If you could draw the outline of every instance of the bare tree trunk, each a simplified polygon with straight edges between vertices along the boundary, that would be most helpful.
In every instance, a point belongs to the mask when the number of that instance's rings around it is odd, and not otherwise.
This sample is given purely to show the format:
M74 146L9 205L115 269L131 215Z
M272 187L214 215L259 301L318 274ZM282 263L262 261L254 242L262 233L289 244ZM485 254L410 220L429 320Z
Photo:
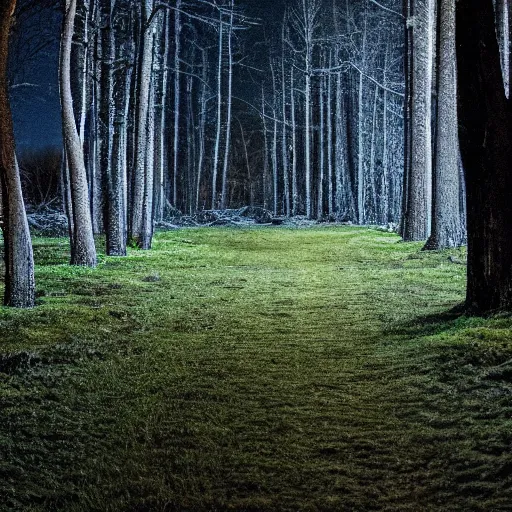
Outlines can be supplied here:
M155 220L159 221L163 220L165 204L165 189L166 151L166 142L167 114L166 109L167 105L168 79L169 72L168 67L170 48L169 40L170 36L170 17L168 12L164 12L164 32L163 43L164 47L163 54L161 58L161 97L160 116L157 137L157 167L155 171Z
M35 288L33 255L28 224L26 216L15 149L14 133L8 91L7 69L8 61L10 25L16 4L16 0L6 0L0 4L0 178L2 191L1 202L3 217L3 232L4 244L5 274L4 305L13 307L28 308L33 307L35 302Z
M296 216L298 212L298 190L297 167L297 138L296 115L295 90L294 69L292 64L291 75L291 83L290 87L291 91L291 119L292 141L292 153L293 157L292 164L292 216Z
M332 118L332 73L329 73L328 79L327 90L327 140L328 178L328 213L331 218L334 213L333 202L333 156L333 142L334 136ZM332 53L330 53L329 62L329 67L332 67Z
M88 203L89 199L87 180L83 151L75 122L71 84L71 51L76 11L76 0L66 0L66 9L63 24L60 57L60 84L62 115L63 137L70 174L70 179L73 217L74 235L72 239L71 256L71 264L94 267L97 263L90 211Z
M439 39L440 43L439 54L438 85L438 105L436 137L436 145L434 185L434 197L432 233L425 248L432 249L441 249L461 246L464 242L465 237L461 226L460 203L459 157L458 134L455 29L455 0L439 0Z
M173 206L177 208L178 194L178 172L179 140L180 103L181 92L180 83L181 78L180 73L181 27L181 13L180 13L182 2L181 0L176 0L175 19L175 43L174 66L174 71L175 75L174 82L174 125L173 148Z
M146 188L148 181L147 173L153 173L153 169L147 169L148 120L150 97L154 36L152 28L147 26L153 6L153 0L144 0L142 19L141 51L141 62L139 67L138 86L138 100L136 116L136 126L135 157L133 177L132 203L130 225L130 236L132 243L143 249L149 249L151 244L152 228L150 234L145 231L148 225L146 208L147 204L146 197L149 192Z
M219 165L220 145L222 125L222 90L223 50L224 42L223 44L224 25L222 15L222 11L220 11L219 35L218 50L217 90L217 109L216 132L214 154L212 180L212 201L211 208L214 209L217 207L217 181Z
M407 199L403 222L403 238L407 241L414 241L425 240L429 237L431 229L432 197L432 149L431 116L433 54L434 8L433 0L414 0L413 53L413 65L412 110L411 115L412 157L410 173L407 182Z
M227 194L229 162L230 157L231 141L232 113L232 100L233 78L233 54L232 41L233 29L234 7L234 0L231 0L230 7L230 17L228 29L228 38L227 42L228 50L228 81L227 104L226 127L226 136L224 152L223 172L222 177L221 208L224 209L227 207Z
M289 177L289 169L287 139L287 104L286 79L285 56L285 23L283 20L282 31L282 42L281 69L282 95L282 128L281 141L282 145L281 149L282 153L283 178L284 192L284 212L287 217L290 217L291 211Z
M199 132L199 145L197 169L196 193L195 210L199 210L200 195L204 161L205 147L206 121L207 111L207 71L208 67L207 54L207 49L202 49L202 69L203 67L202 81L200 99L200 107Z
M319 143L320 163L320 170L318 178L317 213L317 218L322 220L323 214L324 192L325 162L325 76L322 76L320 80L319 95L320 121Z

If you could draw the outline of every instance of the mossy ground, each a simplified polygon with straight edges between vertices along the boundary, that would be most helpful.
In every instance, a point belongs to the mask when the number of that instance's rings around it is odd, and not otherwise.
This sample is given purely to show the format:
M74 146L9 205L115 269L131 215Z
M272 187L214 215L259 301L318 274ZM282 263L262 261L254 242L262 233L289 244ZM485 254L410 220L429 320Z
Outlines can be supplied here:
M512 510L512 321L507 315L488 319L462 317L450 310L463 301L465 267L447 260L455 252L423 253L418 244L404 244L394 235L364 228L216 229L181 230L157 235L153 252L131 251L127 259L102 258L96 270L69 267L66 240L35 239L40 306L30 311L0 310L0 511L335 511Z

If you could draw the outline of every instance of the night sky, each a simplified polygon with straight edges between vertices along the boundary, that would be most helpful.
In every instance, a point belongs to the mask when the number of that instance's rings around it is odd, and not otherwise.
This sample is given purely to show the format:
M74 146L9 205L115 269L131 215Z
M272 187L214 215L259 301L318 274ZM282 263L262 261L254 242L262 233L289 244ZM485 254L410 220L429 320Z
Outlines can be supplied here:
M23 83L30 83L30 86L16 87L11 92L11 97L16 139L18 148L22 151L27 149L61 145L60 108L58 86L58 42L60 25L51 20L47 20L55 25L55 43L27 67L23 76ZM284 0L239 0L237 5L244 6L248 15L259 18L264 25L281 19L284 7ZM256 39L262 37L260 28L254 28L252 37Z

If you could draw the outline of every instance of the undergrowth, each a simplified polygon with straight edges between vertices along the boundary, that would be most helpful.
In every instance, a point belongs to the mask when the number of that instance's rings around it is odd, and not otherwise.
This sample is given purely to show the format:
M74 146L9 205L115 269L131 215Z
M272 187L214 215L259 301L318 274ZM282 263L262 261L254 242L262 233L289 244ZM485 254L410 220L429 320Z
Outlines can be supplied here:
M418 244L401 244L395 235L362 228L340 227L303 229L266 228L244 229L190 229L159 233L152 252L132 250L126 259L101 257L98 270L68 267L68 244L62 239L35 239L39 306L31 311L0 310L0 511L335 511L510 510L512 495L512 320L505 315L487 319L461 317L456 308L464 298L464 251L425 253Z

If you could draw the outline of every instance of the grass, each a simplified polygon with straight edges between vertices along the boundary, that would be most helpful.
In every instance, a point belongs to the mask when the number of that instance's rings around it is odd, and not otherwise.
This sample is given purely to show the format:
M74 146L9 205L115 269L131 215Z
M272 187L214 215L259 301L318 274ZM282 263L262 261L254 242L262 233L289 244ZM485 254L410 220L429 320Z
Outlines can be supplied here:
M153 252L132 251L126 259L101 257L98 270L67 267L67 243L58 239L35 239L39 306L31 311L0 310L0 511L8 511L356 511L469 511L510 510L512 499L512 320L505 315L487 319L462 317L452 309L463 301L465 266L450 262L449 255L464 259L462 251L423 253L418 244L401 244L396 236L364 228L328 228L192 229L158 234Z

